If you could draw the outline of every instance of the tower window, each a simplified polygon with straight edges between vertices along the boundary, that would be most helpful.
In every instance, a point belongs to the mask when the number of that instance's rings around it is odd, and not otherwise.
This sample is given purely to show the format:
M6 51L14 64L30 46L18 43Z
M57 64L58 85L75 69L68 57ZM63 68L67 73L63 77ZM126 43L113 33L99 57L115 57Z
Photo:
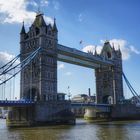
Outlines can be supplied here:
M48 34L49 35L51 35L51 31L49 29Z
M107 52L107 57L110 58L111 58L111 53L109 52Z
M36 35L38 35L40 33L39 28L36 28Z

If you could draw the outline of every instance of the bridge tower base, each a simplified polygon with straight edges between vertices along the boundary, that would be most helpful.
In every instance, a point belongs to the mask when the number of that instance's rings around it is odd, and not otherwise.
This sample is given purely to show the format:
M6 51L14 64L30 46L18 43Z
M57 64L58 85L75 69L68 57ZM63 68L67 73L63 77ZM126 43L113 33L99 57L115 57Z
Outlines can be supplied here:
M35 124L33 125L39 125L56 124L75 124L75 116L71 111L70 102L63 100L65 101L55 101L57 102L52 101L44 102L40 102L36 103L35 108L34 116L34 120Z
M33 125L33 116L34 108L32 107L24 107L20 106L22 107L10 107L8 108L9 112L7 117L6 119L6 123L8 127L18 127L25 126L29 126Z
M85 110L84 119L86 120L99 121L104 121L109 119L110 114L106 112L103 112L94 108L88 108Z
M22 107L23 106L17 107L9 107L9 111L8 116L6 121L8 127L17 127L38 126L42 126L52 124L75 124L75 116L71 111L70 104L71 106L70 102L66 101L59 101L53 102L55 101L51 101L47 102L38 102L33 105L34 106Z

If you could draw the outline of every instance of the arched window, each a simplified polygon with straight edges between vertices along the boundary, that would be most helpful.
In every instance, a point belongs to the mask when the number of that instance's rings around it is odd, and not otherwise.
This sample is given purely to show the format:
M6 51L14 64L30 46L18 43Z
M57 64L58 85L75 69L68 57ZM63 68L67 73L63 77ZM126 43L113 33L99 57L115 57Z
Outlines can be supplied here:
M35 32L36 30L36 34L37 36L40 32L39 28L36 27Z
M111 56L111 52L107 52L107 56L110 60Z

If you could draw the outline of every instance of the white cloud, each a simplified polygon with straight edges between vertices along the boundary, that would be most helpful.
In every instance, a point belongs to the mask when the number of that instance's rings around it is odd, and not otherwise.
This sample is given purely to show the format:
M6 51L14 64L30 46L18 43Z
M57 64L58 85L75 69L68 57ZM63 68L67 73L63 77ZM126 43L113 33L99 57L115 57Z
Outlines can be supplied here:
M33 0L29 0L31 1L27 1L28 4L34 7L37 7L39 5Z
M63 63L59 64L58 65L58 70L63 69L65 68L63 67L65 67Z
M72 73L70 72L66 72L65 75L68 76L72 75Z
M36 14L35 12L29 10L28 7L28 6L32 5L30 6L36 7L37 10L38 3L33 0L9 0L11 1L4 0L0 0L0 15L1 13L0 22L3 23L20 23L24 21L26 21L24 22L28 24L32 22L33 22L34 18L35 18ZM40 2L41 6L48 6L48 0L41 0ZM49 19L48 23L49 22L51 21L51 23L53 22L51 18L47 17L44 19Z
M127 46L127 41L122 39L113 39L109 41L111 42L109 43L114 44L115 49L119 49L119 47L120 47L122 54L122 59L125 60L129 59L131 55L131 52L128 45Z
M84 52L88 52L86 53L91 52L94 54L95 52L95 47L98 54L101 52L102 46L98 45L99 46L92 45L88 45L81 50Z
M128 41L121 39L113 39L109 41L111 42L109 43L114 44L115 49L119 49L119 46L122 53L122 59L124 60L128 60L131 56L133 54L140 54L140 52L133 46L128 43Z
M81 12L78 16L78 21L81 22L83 21L83 14Z
M42 7L47 6L48 6L49 3L48 0L41 0L40 3Z
M6 52L0 52L0 67L1 67L15 57L15 56Z
M59 2L54 0L52 3L55 10L59 10L60 6L60 3Z
M134 46L130 46L130 50L136 54L140 54L140 50L139 52Z
M129 44L126 40L120 39L113 39L109 41L111 42L110 43L112 46L113 44L116 50L120 48L118 47L120 47L122 54L122 59L124 60L128 60L131 56L133 54L140 54L140 51L139 51L133 46ZM88 52L93 52L94 54L95 49L95 45L89 45L85 46L82 50L82 51L86 52L90 51ZM104 40L100 40L100 44L96 46L97 53L100 54L100 53L102 49L103 43L105 42Z

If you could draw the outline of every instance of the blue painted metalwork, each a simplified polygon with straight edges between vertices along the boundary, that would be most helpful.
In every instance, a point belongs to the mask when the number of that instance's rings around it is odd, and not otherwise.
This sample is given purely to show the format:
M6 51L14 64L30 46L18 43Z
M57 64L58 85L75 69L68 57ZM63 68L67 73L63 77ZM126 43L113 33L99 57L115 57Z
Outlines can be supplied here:
M89 108L94 108L103 112L110 112L111 110L112 105L110 104L102 104L88 103L71 103L71 107L74 108L86 108L84 109Z
M0 100L0 104L1 108L2 106L6 107L5 106L9 107L14 106L31 106L35 104L35 102L34 101L24 100L15 100L17 101L13 100Z
M111 107L113 105L109 104L102 104L88 103L71 103L71 106L78 106L89 107L93 106L91 107L98 107L96 106L101 107Z

